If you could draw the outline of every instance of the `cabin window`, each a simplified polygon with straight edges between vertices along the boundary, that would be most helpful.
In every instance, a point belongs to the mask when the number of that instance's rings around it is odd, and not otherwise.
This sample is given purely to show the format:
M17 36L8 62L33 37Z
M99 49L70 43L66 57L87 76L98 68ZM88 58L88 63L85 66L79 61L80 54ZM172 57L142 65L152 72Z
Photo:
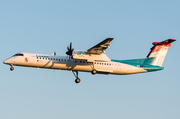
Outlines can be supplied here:
M38 60L38 57L37 58Z
M40 58L41 60L41 57Z
M82 63L82 61L79 62Z
M63 59L60 60L63 61Z
M58 59L55 60L58 61Z
M85 61L82 62L85 63Z
M66 61L66 59L63 60Z
M60 59L59 60L60 62Z
M77 63L76 59L75 62Z

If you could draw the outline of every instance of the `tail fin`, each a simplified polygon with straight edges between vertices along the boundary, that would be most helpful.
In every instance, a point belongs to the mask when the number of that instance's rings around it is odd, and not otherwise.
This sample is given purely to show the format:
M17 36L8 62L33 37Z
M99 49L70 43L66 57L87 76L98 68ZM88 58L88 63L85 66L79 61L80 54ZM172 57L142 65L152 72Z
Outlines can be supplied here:
M167 53L168 49L171 45L172 42L177 41L174 39L170 39L160 42L153 42L153 46L154 45L151 49L151 50L148 55L147 58L150 59L150 63L149 61L145 63L146 65L146 63L157 66L162 66L164 59Z

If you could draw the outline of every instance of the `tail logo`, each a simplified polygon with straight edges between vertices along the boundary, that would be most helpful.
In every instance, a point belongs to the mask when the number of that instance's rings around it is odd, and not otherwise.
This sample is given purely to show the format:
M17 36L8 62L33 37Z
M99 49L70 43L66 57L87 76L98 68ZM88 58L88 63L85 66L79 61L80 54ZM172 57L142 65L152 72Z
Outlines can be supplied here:
M160 51L162 48L163 47L157 47L154 52Z

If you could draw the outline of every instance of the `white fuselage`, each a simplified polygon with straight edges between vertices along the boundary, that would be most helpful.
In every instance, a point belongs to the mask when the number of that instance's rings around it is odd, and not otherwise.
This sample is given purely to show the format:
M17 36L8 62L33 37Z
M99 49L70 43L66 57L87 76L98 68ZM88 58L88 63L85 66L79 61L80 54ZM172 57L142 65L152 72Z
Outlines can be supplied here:
M76 60L69 58L69 56L48 55L44 54L24 53L23 53L22 52L23 56L13 56L3 62L6 64L21 66L31 67L44 68L55 69L64 70L77 71L90 72L94 69L98 71L97 73L113 74L117 74L121 75L130 74L148 72L142 68L133 66L131 65L120 63L110 61L108 62L94 61L96 62L88 62L84 60Z

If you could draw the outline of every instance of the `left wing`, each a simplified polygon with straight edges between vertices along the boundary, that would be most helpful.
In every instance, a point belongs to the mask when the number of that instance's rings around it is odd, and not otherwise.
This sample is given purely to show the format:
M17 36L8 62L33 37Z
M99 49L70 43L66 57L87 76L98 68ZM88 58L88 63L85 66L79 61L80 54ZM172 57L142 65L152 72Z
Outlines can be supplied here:
M93 47L87 50L86 52L90 54L96 54L100 55L101 54L108 48L110 44L109 43L115 38L108 38L106 39Z

